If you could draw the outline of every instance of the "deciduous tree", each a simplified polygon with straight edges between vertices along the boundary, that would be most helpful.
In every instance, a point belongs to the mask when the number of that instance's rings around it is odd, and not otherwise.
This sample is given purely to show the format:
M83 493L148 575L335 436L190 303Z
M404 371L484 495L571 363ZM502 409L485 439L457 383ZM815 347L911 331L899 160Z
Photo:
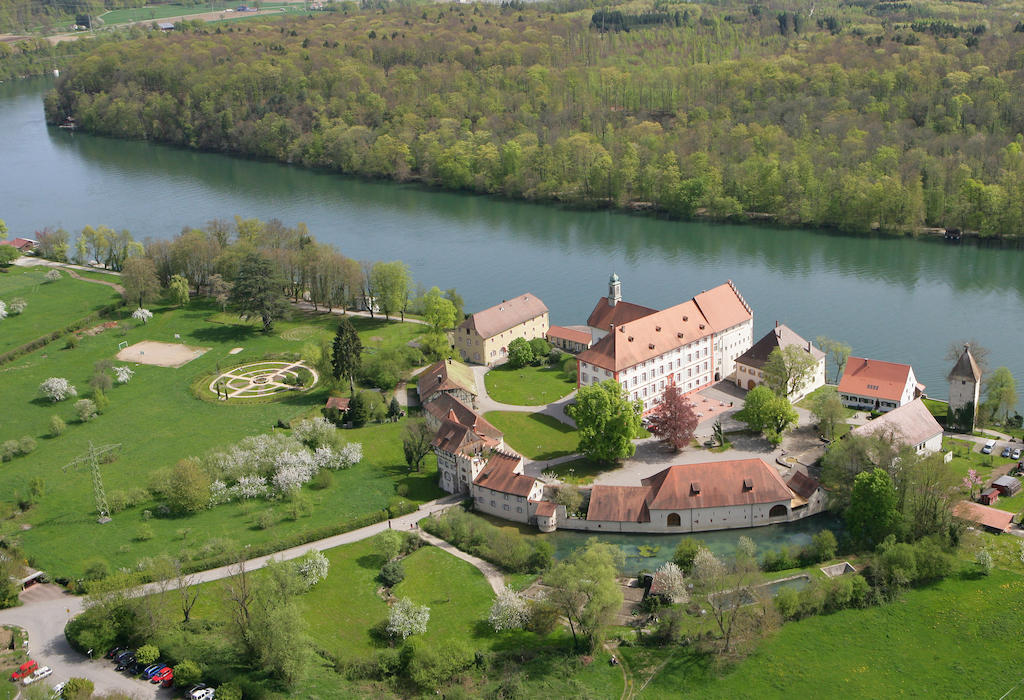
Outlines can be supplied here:
M817 336L816 343L826 354L826 362L836 368L836 373L832 381L833 384L837 384L844 371L846 363L853 349L847 344L841 341L832 339L825 336Z
M435 434L422 419L407 421L403 435L403 452L408 466L413 470L420 471L423 458L430 452L432 442Z
M575 646L579 647L581 637L586 640L590 649L596 648L600 643L603 631L622 604L623 597L616 580L618 568L623 562L622 552L615 546L591 540L585 547L575 550L571 555L554 566L544 577L544 582L550 589L548 600L558 608L569 623Z
M797 393L812 377L818 361L803 347L791 344L772 350L762 370L764 384L773 390L777 395L788 398Z
M988 411L994 416L1002 415L1004 420L1009 416L1009 412L1014 408L1017 402L1017 397L1015 380L1009 369L1005 367L999 367L991 373L985 383L985 404Z
M622 387L614 380L606 380L599 384L582 387L579 391L575 402L567 407L566 412L576 422L579 432L578 450L596 461L608 464L633 455L635 451L633 440L640 430L641 405L639 401L631 402Z
M509 343L507 347L508 351L508 362L509 366L515 369L522 368L532 363L534 359L534 354L529 342L522 338L514 338Z
M737 419L747 423L750 429L763 434L774 444L779 444L786 429L797 421L798 416L787 398L776 394L765 385L759 385L748 392L743 409L735 415Z
M812 396L812 404L811 411L819 421L819 428L826 439L833 439L837 427L845 422L846 409L843 405L835 388L827 385L816 390Z
M897 529L899 521L897 494L891 477L883 469L875 468L870 471L861 472L855 477L849 505L844 515L851 537L862 546L874 547Z
M648 430L677 452L682 450L691 443L698 424L698 418L691 402L683 394L674 383L665 389L661 402L649 417L648 422Z

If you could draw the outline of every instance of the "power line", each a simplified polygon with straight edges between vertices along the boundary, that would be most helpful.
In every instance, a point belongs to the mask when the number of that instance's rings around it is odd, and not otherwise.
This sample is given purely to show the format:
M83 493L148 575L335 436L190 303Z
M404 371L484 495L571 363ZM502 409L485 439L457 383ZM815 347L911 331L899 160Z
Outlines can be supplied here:
M83 465L88 465L92 478L96 510L99 514L98 523L103 524L111 522L111 518L99 466L99 458L120 448L120 444L106 445L96 448L90 440L88 451L83 455L73 460L61 468L65 473L69 468L76 469Z

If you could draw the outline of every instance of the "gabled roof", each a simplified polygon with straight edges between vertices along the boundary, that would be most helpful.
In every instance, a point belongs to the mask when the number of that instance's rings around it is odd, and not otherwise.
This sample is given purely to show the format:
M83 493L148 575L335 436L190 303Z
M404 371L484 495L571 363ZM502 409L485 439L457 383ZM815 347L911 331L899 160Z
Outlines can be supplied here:
M502 433L485 419L456 398L449 394L444 394L424 406L424 410L438 418L442 423L447 420L466 427L479 436L499 440L503 437Z
M820 486L820 483L805 473L800 471L795 471L786 482L789 489L805 500L810 498Z
M548 312L548 307L538 298L530 293L526 293L503 302L499 304L473 314L459 325L458 329L472 328L483 338L489 338Z
M649 512L646 501L650 493L650 488L645 486L639 487L606 486L597 485L592 488L587 516L587 520L596 521L637 522L650 522Z
M880 431L884 434L890 434L899 439L901 444L914 446L922 443L942 433L942 428L920 398L918 398L862 425L855 428L850 432L857 435L864 436L875 434Z
M734 362L756 368L762 368L773 350L782 348L792 345L797 346L807 352L816 360L821 360L826 354L783 324L778 324L738 358Z
M549 501L536 501L535 515L541 517L551 517L555 515L556 509L556 504Z
M620 371L662 354L669 350L680 347L712 334L712 329L694 301L691 300L662 311L655 312L637 320L617 327L580 355L578 360L614 371Z
M838 392L898 402L901 398L912 368L910 365L849 356L843 374L838 386Z
M588 345L592 342L592 335L587 332L565 327L552 325L548 328L547 335L550 337L560 338L572 342Z
M951 381L955 379L967 379L976 382L980 381L982 374L967 344L963 350L955 365L947 376L947 380Z
M752 318L752 310L740 294L731 280L728 282L696 295L693 299L710 324L714 332L720 332Z
M536 479L514 472L521 463L521 457L511 455L495 451L490 457L478 476L474 481L474 485L494 491L525 497L529 496L535 484Z
M474 372L468 366L449 358L435 363L426 368L419 376L417 383L417 391L421 401L426 402L434 393L462 389L476 397L478 393Z
M679 510L789 501L793 498L793 493L783 481L777 470L758 458L751 459L731 460L689 465L675 465L640 482L652 489L652 495L648 502L650 510Z
M1002 475L994 480L992 483L993 486L998 486L1007 487L1015 491L1021 489L1021 483L1017 478L1006 475Z
M953 506L953 513L956 517L976 523L1000 532L1006 532L1009 528L1013 517L1013 513L967 501L961 501Z
M607 297L600 297L597 302L587 321L589 327L604 331L609 331L611 325L617 326L634 321L656 312L658 310L620 300L613 307Z
M347 411L351 400L349 397L341 397L333 396L328 398L326 403L325 408L330 409L336 409L342 411Z

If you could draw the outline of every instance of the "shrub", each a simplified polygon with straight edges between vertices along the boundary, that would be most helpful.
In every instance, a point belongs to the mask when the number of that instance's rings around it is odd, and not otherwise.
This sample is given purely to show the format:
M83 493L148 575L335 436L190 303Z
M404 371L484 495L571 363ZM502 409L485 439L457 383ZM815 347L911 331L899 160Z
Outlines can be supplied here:
M72 677L66 683L62 691L61 697L65 700L87 700L92 697L95 689L94 683L89 679L78 677Z
M40 384L39 391L43 396L54 402L62 401L70 397L77 396L77 390L67 379L58 377L51 377Z
M332 473L328 470L320 470L313 478L310 482L310 488L317 490L323 490L328 488L332 485L333 479Z
M392 587L404 580L405 573L403 565L400 561L394 560L385 563L381 569L379 574L379 578L384 585L388 587Z
M186 687L198 683L202 677L202 670L196 662L188 659L184 659L173 667L174 681L180 687ZM217 696L220 697L218 692Z
M51 269L46 273L45 278L47 282L54 282L59 280L63 277L60 271L56 269Z
M109 406L110 401L103 390L96 388L93 393L92 400L95 405L97 413L102 414Z
M561 613L558 607L546 600L530 601L529 620L527 624L527 629L541 637L545 637L550 634L559 626L561 618Z
M10 309L11 313L18 315L23 313L27 307L27 301L22 298L16 298L11 301L10 305Z
M277 518L272 509L268 509L260 512L257 516L255 520L256 527L261 530L265 530L273 527L276 523Z
M7 440L0 445L0 458L4 462L11 461L19 452L19 443L15 440Z
M72 333L68 335L68 336L65 342L64 348L70 350L77 348L80 342L79 338L76 334Z
M677 546L673 556L674 563L686 574L692 573L694 559L698 551L702 545L702 541L689 537L684 537Z
M794 619L799 609L799 594L793 587L782 587L778 592L774 600L774 604L781 617L786 620Z
M231 682L222 684L216 688L215 697L219 700L242 700L242 691L238 684L234 682Z
M989 575L994 567L993 557L987 548L983 548L978 550L975 557L975 562L979 572L985 576Z
M56 415L51 417L49 425L51 435L55 437L59 436L66 430L66 423L60 416Z
M435 690L446 684L458 673L470 667L474 660L474 653L461 641L451 641L443 645L433 645L414 640L403 649L403 655L406 659L406 673L412 681L425 690Z
M567 379L574 381L578 378L577 361L575 357L570 356L565 359L562 364L562 371Z
M89 383L90 387L97 391L106 392L112 388L113 384L112 378L107 374L101 371L94 373Z
M87 561L84 568L83 578L88 581L100 580L109 576L110 572L109 565L105 560L98 558L94 558Z
M529 341L529 345L533 355L533 362L538 364L547 356L551 353L551 345L543 338L536 338Z
M147 644L138 648L136 652L136 660L139 664L144 665L153 664L158 659L160 654L157 646L151 644ZM177 673L174 674L177 681Z
M831 531L826 529L816 534L812 538L812 548L814 552L815 562L822 562L830 560L835 557L838 546L835 536Z
M21 438L18 442L18 454L25 455L29 454L35 450L37 445L36 440L30 436L26 435Z
M81 399L74 404L74 408L81 422L88 422L95 418L98 413L97 406L95 402L89 399Z
M145 522L140 525L136 532L135 539L139 541L147 541L152 539L155 535L152 526Z

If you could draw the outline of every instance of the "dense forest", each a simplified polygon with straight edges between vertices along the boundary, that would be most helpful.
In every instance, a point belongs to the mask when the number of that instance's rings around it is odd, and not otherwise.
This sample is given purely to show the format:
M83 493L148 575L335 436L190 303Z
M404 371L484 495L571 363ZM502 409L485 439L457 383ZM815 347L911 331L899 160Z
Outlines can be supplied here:
M1010 11L977 3L865 2L793 5L702 5L658 0L655 7L556 10L549 6L425 5L328 12L304 19L215 25L98 46L72 63L45 102L50 122L72 118L88 132L261 157L372 177L413 180L455 189L582 205L650 210L685 218L752 219L861 232L916 233L924 226L958 228L990 236L1024 235L1024 27Z

